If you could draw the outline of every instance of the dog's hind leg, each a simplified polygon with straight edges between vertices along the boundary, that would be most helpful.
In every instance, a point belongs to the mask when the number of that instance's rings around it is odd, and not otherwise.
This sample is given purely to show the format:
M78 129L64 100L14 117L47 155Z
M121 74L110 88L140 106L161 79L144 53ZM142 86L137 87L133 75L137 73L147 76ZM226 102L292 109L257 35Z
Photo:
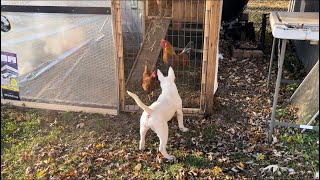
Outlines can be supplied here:
M189 129L185 127L184 128L183 119L183 114L182 109L178 109L180 110L177 110L177 117L179 129L183 132L187 132Z
M140 150L144 150L145 148L145 138L147 131L151 128L147 127L146 127L142 125L140 127L140 141L139 148Z
M166 150L166 147L168 139L168 127L167 123L163 124L159 125L161 126L157 126L159 127L156 132L160 140L159 150L164 157L170 160L175 160L175 156L169 155Z

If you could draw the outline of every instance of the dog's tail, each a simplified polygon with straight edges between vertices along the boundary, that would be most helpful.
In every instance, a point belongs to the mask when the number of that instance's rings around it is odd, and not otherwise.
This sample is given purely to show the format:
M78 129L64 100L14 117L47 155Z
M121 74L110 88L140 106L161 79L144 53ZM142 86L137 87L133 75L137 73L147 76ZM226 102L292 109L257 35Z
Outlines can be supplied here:
M148 113L149 114L150 114L154 111L151 109L143 103L137 95L131 92L127 91L128 94L134 99L138 106Z

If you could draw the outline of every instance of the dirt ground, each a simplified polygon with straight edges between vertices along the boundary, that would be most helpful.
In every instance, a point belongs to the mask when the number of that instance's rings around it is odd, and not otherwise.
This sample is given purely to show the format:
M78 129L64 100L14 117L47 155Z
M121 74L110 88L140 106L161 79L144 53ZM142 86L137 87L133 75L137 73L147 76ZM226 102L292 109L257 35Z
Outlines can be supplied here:
M219 72L219 88L215 97L214 113L211 117L205 118L185 117L185 126L189 128L191 132L183 133L179 131L175 117L169 124L169 142L167 146L168 152L176 156L178 161L173 162L164 160L157 151L159 143L157 136L151 131L147 134L145 151L138 151L139 135L139 113L122 113L118 116L38 110L23 108L18 108L6 105L1 107L1 177L5 179L137 179L288 179L311 179L319 168L318 132L309 132L302 134L296 130L288 128L275 128L274 141L270 146L267 142L267 133L271 111L273 91L268 92L266 88L266 81L269 60L267 56L262 59L237 59L231 58L227 42L223 42L221 47L224 51L224 59L220 61ZM277 116L280 120L289 122L295 120L293 108L284 106L286 100L294 91L287 85L283 85L280 95L279 110ZM291 78L297 75L284 71L284 77ZM275 88L273 83L271 89Z

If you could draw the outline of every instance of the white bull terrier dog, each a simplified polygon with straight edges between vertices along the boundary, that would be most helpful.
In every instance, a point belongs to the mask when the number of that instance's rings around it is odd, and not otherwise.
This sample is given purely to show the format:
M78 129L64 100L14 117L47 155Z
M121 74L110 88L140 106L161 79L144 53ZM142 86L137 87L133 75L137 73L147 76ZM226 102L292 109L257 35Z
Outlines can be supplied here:
M145 145L145 137L147 132L150 128L156 133L160 140L159 150L165 158L171 160L175 160L174 156L168 154L166 150L166 146L168 139L168 126L167 122L174 116L175 112L177 112L177 117L179 129L184 132L188 132L188 128L185 128L183 122L182 101L177 89L175 82L175 75L173 70L170 66L168 73L168 76L165 78L158 68L157 75L161 85L162 92L156 102L152 103L149 107L142 102L137 95L128 91L127 92L144 111L141 116L140 121L140 140L139 149L144 151Z

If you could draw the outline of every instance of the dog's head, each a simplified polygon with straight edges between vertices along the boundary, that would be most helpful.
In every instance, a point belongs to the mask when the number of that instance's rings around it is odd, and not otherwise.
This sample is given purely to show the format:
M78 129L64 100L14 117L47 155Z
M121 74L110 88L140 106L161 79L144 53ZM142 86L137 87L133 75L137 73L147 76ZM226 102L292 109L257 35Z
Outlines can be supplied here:
M164 76L158 68L157 73L157 75L160 82L161 89L164 90L169 90L173 88L176 88L175 81L175 75L173 69L170 67L169 66L168 75L169 76L165 77Z

